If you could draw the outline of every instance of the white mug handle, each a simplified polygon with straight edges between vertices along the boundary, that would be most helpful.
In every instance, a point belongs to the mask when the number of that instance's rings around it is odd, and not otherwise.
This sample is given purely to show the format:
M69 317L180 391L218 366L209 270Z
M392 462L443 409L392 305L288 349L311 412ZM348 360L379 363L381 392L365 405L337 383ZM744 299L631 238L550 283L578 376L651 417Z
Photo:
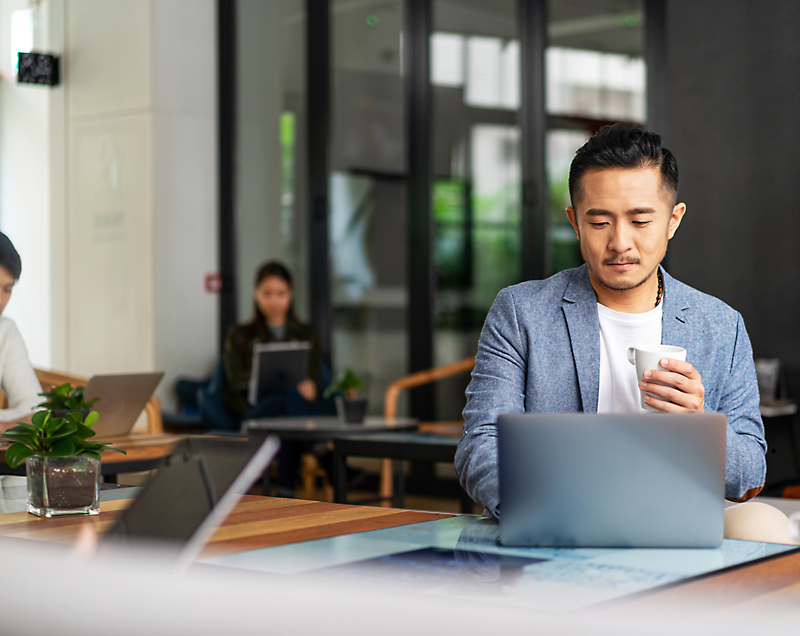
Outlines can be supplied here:
M635 365L635 347L629 347L627 351L627 357L629 361L632 365Z

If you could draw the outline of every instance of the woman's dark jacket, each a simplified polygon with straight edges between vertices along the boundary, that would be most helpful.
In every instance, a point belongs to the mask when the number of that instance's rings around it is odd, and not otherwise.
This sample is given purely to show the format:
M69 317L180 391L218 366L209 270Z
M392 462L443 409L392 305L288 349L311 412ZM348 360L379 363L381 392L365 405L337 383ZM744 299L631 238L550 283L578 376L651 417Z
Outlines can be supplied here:
M247 337L247 332L253 328L248 325L235 325L231 327L226 338L224 350L224 366L226 378L226 388L224 402L227 409L238 416L242 416L253 407L247 400L252 366L253 346L260 343L305 341L311 344L309 360L309 376L314 382L317 388L317 396L321 395L322 388L321 349L321 342L317 331L311 326L289 318L286 323L283 340L277 341L266 324L259 324L253 336Z

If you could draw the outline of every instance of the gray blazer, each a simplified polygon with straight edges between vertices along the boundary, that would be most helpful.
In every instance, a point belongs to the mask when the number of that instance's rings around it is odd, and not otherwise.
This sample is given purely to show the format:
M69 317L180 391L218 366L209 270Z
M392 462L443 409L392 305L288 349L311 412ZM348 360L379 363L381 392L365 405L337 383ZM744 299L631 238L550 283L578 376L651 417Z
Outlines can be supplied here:
M465 428L454 460L461 483L471 497L497 516L499 512L496 423L499 414L526 412L597 412L599 382L600 337L596 295L589 278L586 265L559 273L546 280L524 282L500 291L483 325L472 379L466 391ZM662 343L687 348L687 360L700 372L705 389L705 410L727 414L726 498L742 498L747 490L763 486L766 472L764 431L759 411L759 395L751 346L741 315L721 301L673 279L662 269L664 284Z

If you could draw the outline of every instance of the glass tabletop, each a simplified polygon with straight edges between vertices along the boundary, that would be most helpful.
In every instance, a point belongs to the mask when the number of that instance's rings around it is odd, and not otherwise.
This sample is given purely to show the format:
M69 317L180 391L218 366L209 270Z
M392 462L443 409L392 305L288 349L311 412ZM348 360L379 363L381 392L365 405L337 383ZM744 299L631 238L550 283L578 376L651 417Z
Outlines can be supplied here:
M745 563L799 549L794 546L727 540L718 549L595 549L573 548L509 548L498 544L499 526L493 519L458 516L442 520L262 549L205 559L203 563L290 576L352 577L430 594L478 600L545 611L564 612L617 599Z

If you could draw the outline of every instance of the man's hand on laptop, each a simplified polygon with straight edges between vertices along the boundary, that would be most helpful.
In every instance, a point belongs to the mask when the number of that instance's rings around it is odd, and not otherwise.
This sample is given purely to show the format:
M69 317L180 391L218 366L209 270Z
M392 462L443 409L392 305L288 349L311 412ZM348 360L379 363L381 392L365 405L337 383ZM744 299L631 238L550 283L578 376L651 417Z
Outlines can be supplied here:
M700 374L690 363L669 358L664 358L659 362L664 370L644 371L645 380L639 383L640 388L659 397L645 396L646 403L661 411L673 413L692 412L704 412L704 388Z

